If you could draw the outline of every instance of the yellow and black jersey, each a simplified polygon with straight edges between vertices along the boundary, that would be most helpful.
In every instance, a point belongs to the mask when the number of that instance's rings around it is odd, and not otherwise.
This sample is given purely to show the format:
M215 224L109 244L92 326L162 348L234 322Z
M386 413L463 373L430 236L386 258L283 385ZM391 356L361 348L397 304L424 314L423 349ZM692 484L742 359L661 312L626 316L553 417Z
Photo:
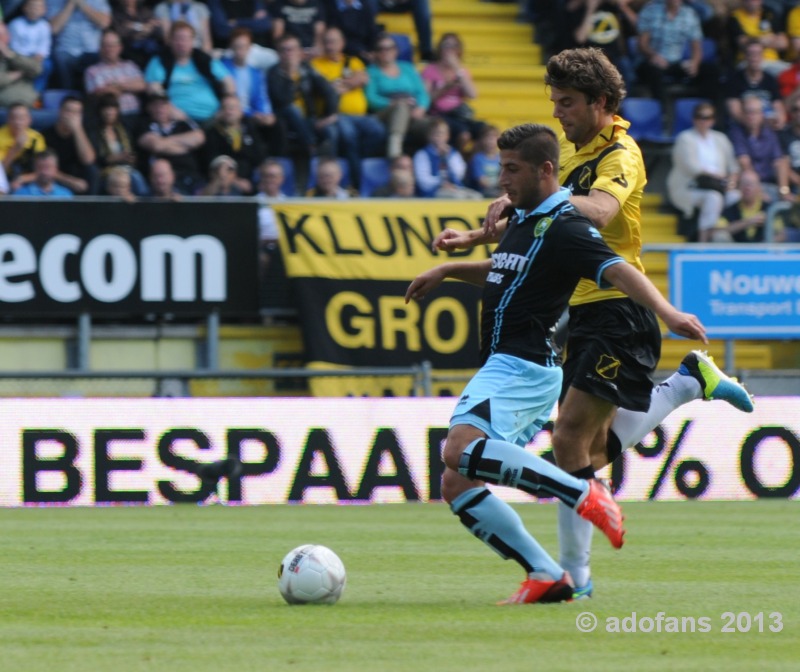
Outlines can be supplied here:
M646 182L645 168L640 148L627 132L630 123L615 115L613 123L606 127L587 145L576 151L575 146L562 134L560 138L561 163L559 177L560 183L576 195L585 196L593 189L600 190L610 194L620 203L620 210L613 220L600 231L608 246L629 263L644 271L640 258L642 242L641 231L641 202ZM625 294L616 289L601 289L591 281L581 280L569 304L578 305L613 298L623 298Z

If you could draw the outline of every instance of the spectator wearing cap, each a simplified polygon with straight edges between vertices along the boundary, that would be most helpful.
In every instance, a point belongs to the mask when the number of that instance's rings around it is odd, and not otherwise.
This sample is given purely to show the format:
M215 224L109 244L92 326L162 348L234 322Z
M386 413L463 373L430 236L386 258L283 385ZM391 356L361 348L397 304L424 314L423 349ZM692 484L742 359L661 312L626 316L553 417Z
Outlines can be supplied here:
M199 193L198 195L218 197L239 197L246 194L239 187L237 177L237 163L232 157L225 155L220 155L210 163L207 183Z

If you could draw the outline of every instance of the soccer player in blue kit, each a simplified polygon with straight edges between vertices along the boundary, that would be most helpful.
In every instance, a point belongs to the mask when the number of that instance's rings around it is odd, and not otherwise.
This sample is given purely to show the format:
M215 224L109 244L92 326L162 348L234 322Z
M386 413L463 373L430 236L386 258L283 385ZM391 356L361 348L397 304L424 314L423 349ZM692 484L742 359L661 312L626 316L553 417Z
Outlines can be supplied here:
M501 153L499 183L516 211L490 261L445 263L415 277L406 292L405 301L421 300L448 277L483 286L481 324L481 368L464 389L452 416L444 451L443 496L463 524L502 557L515 559L527 573L519 590L503 603L559 602L572 599L574 584L570 576L535 540L512 507L491 492L485 483L514 487L533 495L553 496L601 529L617 549L623 545L623 514L607 489L597 481L578 479L523 448L548 420L561 392L562 371L550 338L580 279L589 279L604 287L613 286L656 313L675 334L706 342L705 329L695 316L675 310L643 274L610 249L592 223L569 202L570 191L559 186L559 141L547 125L526 124L504 131L498 142Z

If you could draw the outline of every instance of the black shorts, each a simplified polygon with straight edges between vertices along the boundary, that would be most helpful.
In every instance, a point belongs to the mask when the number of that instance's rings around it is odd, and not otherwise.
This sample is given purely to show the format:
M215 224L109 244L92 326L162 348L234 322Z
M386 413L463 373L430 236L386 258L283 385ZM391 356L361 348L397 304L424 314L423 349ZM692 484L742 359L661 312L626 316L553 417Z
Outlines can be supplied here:
M661 347L661 332L655 315L648 309L626 298L601 301L570 307L562 392L560 402L564 399L568 388L572 387L610 402L616 406L636 411L648 411L653 383L651 377L660 359Z

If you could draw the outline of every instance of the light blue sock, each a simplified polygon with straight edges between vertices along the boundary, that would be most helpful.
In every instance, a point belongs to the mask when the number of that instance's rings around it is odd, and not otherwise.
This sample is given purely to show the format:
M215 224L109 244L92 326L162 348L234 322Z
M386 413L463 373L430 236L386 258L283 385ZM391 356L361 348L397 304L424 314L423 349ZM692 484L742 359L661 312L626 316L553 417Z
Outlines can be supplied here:
M486 487L477 487L468 490L455 498L451 504L451 509L459 518L462 524L503 558L516 560L529 575L543 572L555 579L560 579L565 572L549 555L526 529L517 513L510 505L494 495Z
M467 446L460 459L458 472L472 480L480 480L495 484L513 487L536 496L556 497L572 508L582 501L589 488L588 482L570 475L555 465L514 444L504 441L492 439L478 439Z

